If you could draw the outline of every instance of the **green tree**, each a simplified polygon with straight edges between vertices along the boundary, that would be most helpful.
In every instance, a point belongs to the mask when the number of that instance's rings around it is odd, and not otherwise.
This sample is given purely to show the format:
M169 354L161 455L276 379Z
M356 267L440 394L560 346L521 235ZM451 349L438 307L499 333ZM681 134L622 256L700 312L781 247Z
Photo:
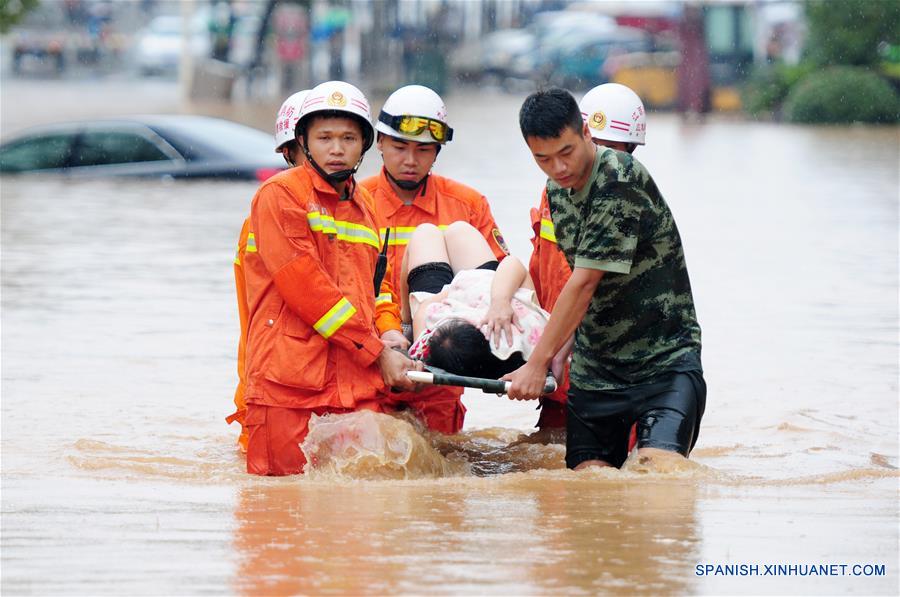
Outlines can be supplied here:
M877 64L880 60L878 49L879 43L897 44L900 40L900 3L896 0L807 0L805 7L808 25L807 53L810 59L820 65L850 65L869 66Z
M40 0L0 0L0 33L6 33L10 28L21 20L27 13L35 8L38 4Z

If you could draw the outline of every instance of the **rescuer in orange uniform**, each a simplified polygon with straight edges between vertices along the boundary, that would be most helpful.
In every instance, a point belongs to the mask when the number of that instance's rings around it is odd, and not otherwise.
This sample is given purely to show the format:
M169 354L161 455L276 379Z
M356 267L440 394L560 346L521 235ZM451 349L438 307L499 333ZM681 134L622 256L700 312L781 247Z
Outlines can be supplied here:
M393 265L392 288L400 289L400 264L413 231L419 224L428 223L444 227L456 221L467 222L480 231L499 261L509 253L484 196L476 190L452 180L430 172L443 145L452 139L453 131L447 123L447 110L441 97L431 89L418 85L410 85L398 89L388 97L378 117L375 128L378 132L377 147L384 159L381 173L362 181L361 185L371 192L375 200L379 232L382 239L387 237L389 262ZM430 429L448 434L460 431L463 425L465 409L461 401L462 390L457 388L428 387L415 394L406 394L395 397L414 411Z
M245 370L246 362L246 342L249 314L243 264L246 252L256 252L255 236L250 227L250 217L244 221L239 237L236 254L234 260L234 273L241 333L239 338L237 367L239 379L234 396L236 411L226 418L227 423L238 422L242 428L237 441L242 454L247 452L248 430L244 423L246 412L246 405L244 397L246 386ZM276 115L274 139L276 153L281 153L289 167L301 166L305 159L299 144L294 134L304 100L310 90L304 90L293 94L285 100ZM376 325L384 340L389 346L404 349L410 344L399 331L391 294L386 291L376 299Z
M256 251L246 251L243 264L249 310L246 352L246 413L244 424L248 428L247 471L258 475L300 474L306 461L300 449L311 415L368 409L383 412L393 408L386 396L389 387L413 390L405 372L422 368L399 352L391 349L376 332L376 298L388 294L376 275L380 249L371 196L352 179L374 137L367 100L359 90L346 82L330 81L311 89L303 103L295 135L307 160L302 166L284 171L263 183L252 201L250 222ZM398 313L394 304L392 318L399 329Z
M255 236L250 230L250 217L244 220L239 236L236 254L234 260L234 274L240 325L237 366L239 379L234 396L236 411L226 418L226 422L230 424L236 420L242 427L238 440L239 449L245 454L247 450L248 431L244 424L246 405L244 397L246 386L245 372L246 356L246 339L249 315L243 264L246 252L256 252ZM310 90L303 90L293 94L284 101L277 113L275 125L275 152L282 155L289 167L294 167L303 163L303 154L294 136L294 132L304 100Z
M634 91L622 84L608 83L593 88L584 96L579 105L583 119L587 122L594 143L631 154L638 145L645 145L646 117L642 101ZM533 251L529 264L529 272L534 282L539 302L544 309L551 312L560 293L571 275L571 270L562 252L557 245L554 228L545 191L541 196L540 208L531 208L531 221L534 234L532 239ZM540 416L537 425L541 429L566 428L566 396L569 388L568 369L567 365L556 392L541 398Z

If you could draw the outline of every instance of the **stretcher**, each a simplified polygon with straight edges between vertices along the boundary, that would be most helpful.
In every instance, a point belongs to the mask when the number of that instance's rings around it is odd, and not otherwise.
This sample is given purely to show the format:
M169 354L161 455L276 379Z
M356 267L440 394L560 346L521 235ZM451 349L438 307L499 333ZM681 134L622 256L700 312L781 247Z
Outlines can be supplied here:
M407 371L407 377L413 382L431 385L442 385L480 389L486 393L506 394L511 386L511 382L492 379L464 376L449 373L439 368L426 366L426 371ZM557 382L552 374L548 373L543 390L544 395L554 392L557 387Z

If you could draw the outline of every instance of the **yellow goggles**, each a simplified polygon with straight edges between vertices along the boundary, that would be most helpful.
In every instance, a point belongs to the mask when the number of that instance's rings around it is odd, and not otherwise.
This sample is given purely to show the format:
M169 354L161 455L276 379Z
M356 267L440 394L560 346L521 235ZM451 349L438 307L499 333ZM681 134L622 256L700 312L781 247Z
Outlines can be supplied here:
M428 129L435 141L442 144L452 140L454 130L445 123L438 120L427 117L410 115L403 115L393 116L381 110L379 117L379 121L384 123L403 134L414 136L419 135Z

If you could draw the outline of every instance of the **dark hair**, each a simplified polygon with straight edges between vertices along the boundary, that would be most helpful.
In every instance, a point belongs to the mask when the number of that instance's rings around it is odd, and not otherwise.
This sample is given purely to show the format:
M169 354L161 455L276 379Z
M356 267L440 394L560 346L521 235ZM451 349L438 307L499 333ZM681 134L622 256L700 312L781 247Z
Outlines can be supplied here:
M574 97L566 90L554 87L549 89L536 91L527 97L520 108L519 117L520 129L524 138L534 137L545 139L559 137L567 126L579 134L583 128L583 121L580 109Z
M500 359L491 352L489 342L478 328L463 319L454 319L440 326L432 335L428 342L428 354L426 364L438 367L450 373L480 378L497 379L521 367L525 362L520 352L515 353L505 360Z

